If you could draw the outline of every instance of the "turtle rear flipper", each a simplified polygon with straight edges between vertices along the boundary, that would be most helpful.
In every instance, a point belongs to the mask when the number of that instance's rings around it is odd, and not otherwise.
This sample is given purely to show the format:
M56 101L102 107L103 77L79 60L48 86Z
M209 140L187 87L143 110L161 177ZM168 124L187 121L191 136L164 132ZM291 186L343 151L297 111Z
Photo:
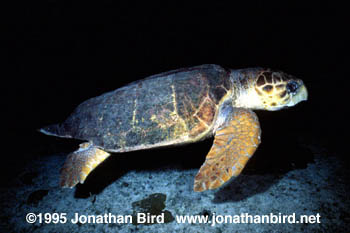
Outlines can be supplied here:
M80 144L80 148L77 150L69 154L61 170L60 185L62 187L66 187L73 188L76 184L80 183L84 183L85 180L89 173L108 157L109 157L109 153L96 147L92 143L88 142L89 143L84 143Z
M232 116L228 116L222 125L217 129L215 134L214 143L198 173L195 178L194 187L194 191L200 192L210 189L216 189L229 180L232 176L236 177L239 175L249 159L254 153L260 142L260 135L261 133L259 123L256 114L249 110L239 109L235 109Z

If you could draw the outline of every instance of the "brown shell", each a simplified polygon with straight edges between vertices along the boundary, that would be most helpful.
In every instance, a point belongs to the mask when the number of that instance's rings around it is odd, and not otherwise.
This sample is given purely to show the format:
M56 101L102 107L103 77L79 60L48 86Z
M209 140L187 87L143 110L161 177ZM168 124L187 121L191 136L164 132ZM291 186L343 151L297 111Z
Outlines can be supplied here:
M202 65L195 67L176 70L149 77L132 83L116 90L88 100L79 105L66 121L59 125L48 126L45 130L58 136L71 137L91 141L96 145L106 150L118 152L142 149L194 141L208 135L218 111L218 104L231 88L229 82L229 72L218 65Z

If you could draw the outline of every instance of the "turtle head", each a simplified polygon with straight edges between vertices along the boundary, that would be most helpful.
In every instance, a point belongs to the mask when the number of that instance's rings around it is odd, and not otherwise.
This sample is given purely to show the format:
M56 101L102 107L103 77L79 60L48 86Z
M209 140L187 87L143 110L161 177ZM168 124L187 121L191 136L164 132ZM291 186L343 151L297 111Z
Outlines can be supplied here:
M250 85L246 85L245 90L242 90L238 100L240 107L243 107L255 109L260 109L273 111L278 110L284 108L293 106L302 101L306 101L308 97L307 90L302 80L298 79L293 76L280 71L273 71L268 69L257 72L254 72L245 78L249 79Z

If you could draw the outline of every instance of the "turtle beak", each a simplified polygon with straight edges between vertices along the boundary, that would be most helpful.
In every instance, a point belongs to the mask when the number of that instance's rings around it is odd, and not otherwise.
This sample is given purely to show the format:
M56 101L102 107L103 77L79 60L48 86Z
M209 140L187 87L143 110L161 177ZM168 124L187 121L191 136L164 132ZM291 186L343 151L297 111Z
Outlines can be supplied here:
M308 92L305 85L303 83L302 86L301 86L299 91L297 95L299 97L295 100L297 100L297 103L302 101L306 101L308 98Z
M293 106L299 103L299 102L306 101L308 98L308 92L305 85L303 83L299 88L298 92L292 97L292 99L288 105L288 107Z

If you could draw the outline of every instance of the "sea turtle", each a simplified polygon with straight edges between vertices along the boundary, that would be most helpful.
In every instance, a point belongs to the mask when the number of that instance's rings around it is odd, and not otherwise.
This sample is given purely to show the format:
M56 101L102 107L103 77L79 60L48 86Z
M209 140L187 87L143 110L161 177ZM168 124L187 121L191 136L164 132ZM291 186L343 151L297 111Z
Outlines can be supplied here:
M123 87L88 100L79 105L69 117L62 123L44 127L40 131L46 134L62 137L81 139L87 141L81 144L79 149L69 154L61 170L60 187L74 187L78 182L83 183L90 172L112 153L118 153L195 142L214 135L214 142L194 181L194 191L201 191L218 188L232 177L238 176L259 145L261 132L258 118L252 110L277 110L287 107L293 106L301 101L307 100L307 89L301 80L283 72L260 68L253 68L233 70L216 65L209 64L175 70L151 76L145 79L133 82Z

